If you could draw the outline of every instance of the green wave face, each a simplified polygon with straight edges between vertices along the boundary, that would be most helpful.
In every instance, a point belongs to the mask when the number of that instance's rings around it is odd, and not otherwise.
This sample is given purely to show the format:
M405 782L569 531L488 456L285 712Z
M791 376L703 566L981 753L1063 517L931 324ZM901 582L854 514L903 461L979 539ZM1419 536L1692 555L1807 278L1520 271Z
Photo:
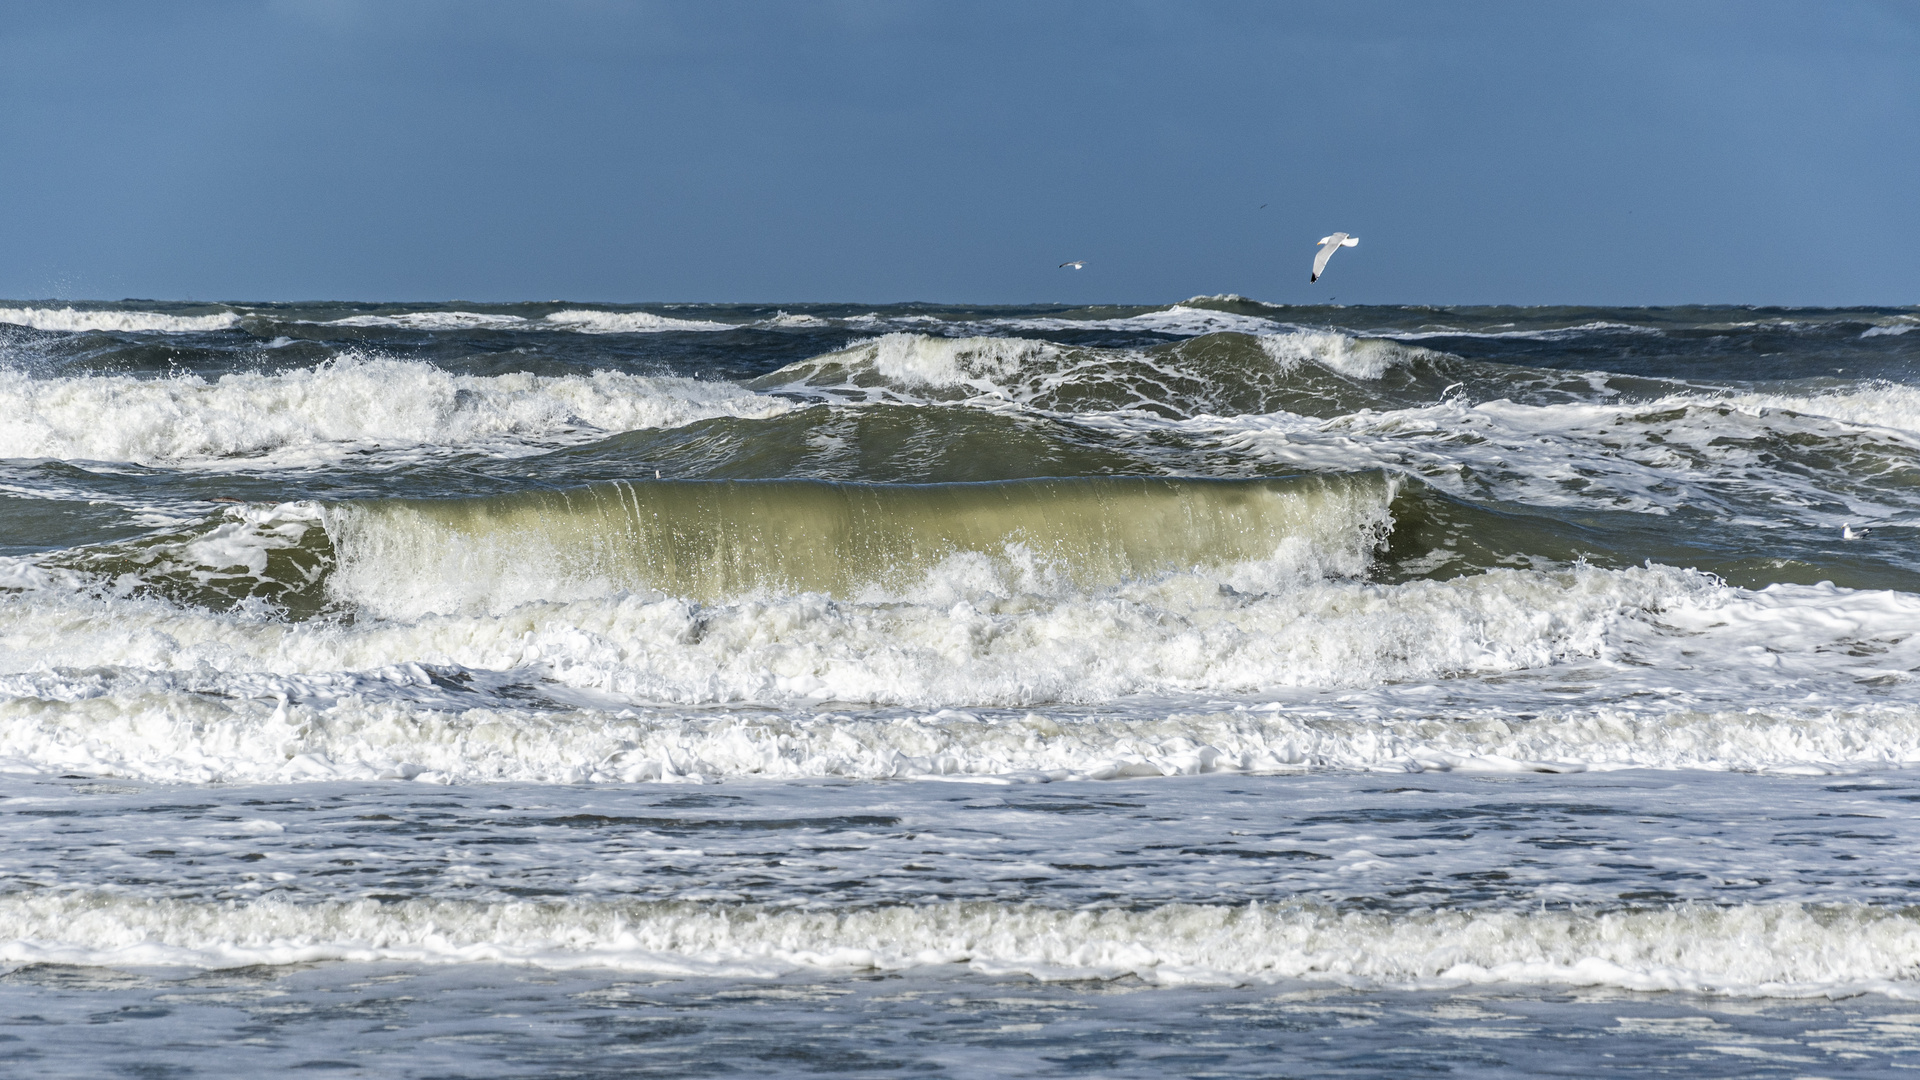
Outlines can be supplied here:
M713 418L674 428L627 432L598 442L548 455L538 463L541 470L582 472L604 467L607 479L635 476L633 462L657 463L676 479L753 480L792 476L866 483L952 483L1051 477L1150 474L1160 470L1165 451L1052 418L1011 415L950 405L926 406L875 404L852 408L817 405L768 419Z
M312 503L237 507L185 527L160 530L127 540L78 547L56 552L41 561L51 571L72 574L84 589L96 594L157 597L215 611L254 608L261 614L281 614L295 618L309 618L329 611L326 581L335 564L335 552L321 520L321 508Z
M1176 570L1218 568L1284 556L1320 572L1364 572L1368 553L1390 526L1391 483L1378 474L1231 481L1114 477L916 485L880 485L811 481L621 481L471 500L389 500L330 507L326 521L337 561L327 588L336 601L373 614L501 609L520 603L643 590L702 600L765 594L818 593L847 599L904 590L957 560L984 572L1013 575L1034 587L1097 587Z

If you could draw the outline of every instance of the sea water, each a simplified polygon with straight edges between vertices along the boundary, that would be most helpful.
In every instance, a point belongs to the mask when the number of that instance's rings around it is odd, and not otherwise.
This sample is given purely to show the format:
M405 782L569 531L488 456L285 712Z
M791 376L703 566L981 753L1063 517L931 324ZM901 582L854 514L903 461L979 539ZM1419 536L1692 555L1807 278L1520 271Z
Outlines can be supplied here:
M1202 296L1158 307L0 303L0 1063L33 1075L255 1075L297 1067L350 1075L1403 1075L1883 1075L1920 1066L1920 685L1920 310L1297 308Z

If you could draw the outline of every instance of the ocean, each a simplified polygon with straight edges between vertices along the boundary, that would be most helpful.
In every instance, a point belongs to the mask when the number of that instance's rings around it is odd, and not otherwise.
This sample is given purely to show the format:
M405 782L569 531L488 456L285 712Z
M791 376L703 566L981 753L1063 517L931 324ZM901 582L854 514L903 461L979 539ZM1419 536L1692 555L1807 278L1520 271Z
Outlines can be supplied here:
M1151 306L0 302L0 1067L13 1075L518 1077L892 1075L977 1077L1882 1076L1920 1067L1920 309L1283 307L1226 295Z

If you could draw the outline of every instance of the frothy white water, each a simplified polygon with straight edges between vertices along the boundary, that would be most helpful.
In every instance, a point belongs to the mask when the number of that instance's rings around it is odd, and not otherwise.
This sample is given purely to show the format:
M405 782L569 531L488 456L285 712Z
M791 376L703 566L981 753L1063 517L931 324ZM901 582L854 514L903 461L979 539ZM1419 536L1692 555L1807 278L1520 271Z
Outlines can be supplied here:
M1182 336L1198 336L1219 332L1258 334L1271 333L1285 324L1270 319L1177 304L1163 310L1127 317L1104 319L1029 318L987 320L983 325L1016 330L1079 330L1092 329L1145 332Z
M803 779L979 778L1030 782L1334 769L1409 772L1567 772L1630 768L1736 770L1818 775L1920 764L1920 711L1910 706L1686 709L1576 708L1523 721L1510 701L1460 709L1458 716L1347 703L1352 716L1308 708L1152 715L1158 701L1120 708L1142 715L1101 718L1046 710L999 717L961 710L890 717L839 713L638 713L610 708L545 711L464 704L460 686L414 664L333 676L297 677L240 675L194 679L0 676L3 767L26 774L80 772L168 783L418 780L441 783L587 783L708 782L730 778ZM279 701L288 692L307 697L306 704Z
M391 327L426 330L504 329L523 329L533 325L526 319L511 315L457 311L430 311L383 315L359 315L329 321L326 326Z
M1920 394L1902 386L1822 396L1679 394L1652 401L1527 404L1504 399L1475 403L1454 398L1415 408L1357 412L1325 420L1288 413L1164 421L1153 418L1085 416L1080 422L1124 431L1168 426L1254 460L1318 469L1378 468L1410 472L1446 492L1545 506L1664 514L1688 507L1714 509L1735 521L1840 527L1840 523L1883 520L1920 509L1909 494L1920 449L1912 432L1920 428ZM1802 449L1810 456L1804 468L1780 468L1780 458Z
M1866 338L1885 336L1899 336L1920 328L1920 322L1909 318L1899 322L1876 325L1865 330L1860 336Z
M570 309L552 313L539 320L514 315L457 311L406 312L388 315L358 315L327 321L326 326L387 327L422 330L503 329L520 331L559 330L593 333L645 333L675 331L720 331L736 329L735 325L716 321L680 319L646 312L612 312L587 309ZM791 317L782 312L767 324L789 326L830 325L826 321L803 315Z
M1725 399L1730 404L1745 411L1782 410L1805 415L1827 417L1854 426L1887 428L1909 435L1920 436L1920 386L1880 382L1845 391L1813 395L1753 394L1732 395ZM1920 451L1920 438L1906 444Z
M774 316L763 320L755 325L777 328L823 328L835 325L833 320L805 313L791 313L779 310Z
M1302 363L1312 362L1351 379L1377 380L1390 369L1406 365L1418 359L1436 357L1431 351L1379 338L1360 338L1349 334L1327 331L1293 331L1262 336L1259 341L1262 349L1283 372L1292 370Z
M1063 979L1137 977L1162 985L1308 980L1363 986L1436 986L1487 983L1617 986L1640 990L1694 990L1758 996L1809 996L1861 990L1911 996L1920 977L1920 922L1906 912L1857 906L1747 905L1608 912L1445 913L1399 916L1288 906L1171 905L1143 910L1076 910L977 902L813 911L692 903L483 903L437 900L295 904L265 900L229 903L127 898L108 893L34 892L0 896L0 959L6 962L221 968L325 961L510 962L557 968L600 966L648 972L768 977L803 969L899 970L935 965L965 965L984 973Z
M1048 342L999 336L957 338L908 333L892 333L850 345L847 349L792 364L764 378L762 383L783 388L833 390L897 389L911 393L924 390L961 391L963 395L1019 400L1032 396L1016 386L1023 371L1057 369L1065 350Z
M0 322L46 330L76 332L89 331L168 332L180 333L216 331L237 326L239 317L229 312L195 316L187 316L148 312L109 310L83 310L67 307L58 309L46 308L0 308Z
M451 615L358 625L255 623L224 615L128 601L86 601L57 592L16 594L0 607L0 670L29 671L40 665L242 670L300 673L362 669L415 661L501 671L534 664L562 683L643 700L709 703L807 698L919 705L1095 701L1155 690L1247 691L1276 686L1344 686L1457 672L1510 670L1601 650L1611 622L1706 587L1703 578L1667 571L1537 573L1501 572L1449 582L1380 586L1299 580L1300 563L1283 555L1272 562L1206 574L1183 573L1091 593L1026 591L972 559L956 559L895 600L837 601L815 594L707 604L638 595L523 605L498 614Z
M1185 414L1207 410L1209 390L1225 376L1238 384L1259 383L1312 364L1354 380L1377 380L1390 369L1440 355L1415 346L1336 332L1290 331L1258 339L1271 369L1223 372L1209 360L1164 347L1151 350L1082 348L1017 337L944 337L910 333L892 333L852 344L845 349L789 365L757 382L766 388L863 400L964 400L991 407L1007 404L1040 409L1061 409L1079 419L1105 411L1149 409Z
M789 411L793 404L730 385L683 378L598 372L588 376L462 375L419 361L349 358L309 368L273 373L233 373L211 381L194 375L155 378L100 376L40 378L20 370L0 368L0 412L10 419L0 430L0 457L186 464L222 467L313 464L365 449L421 446L479 448L512 454L625 430L675 426L714 416L768 417Z
M716 321L680 319L641 311L629 312L613 312L589 310L565 310L549 314L544 321L555 327L593 333L644 333L670 331L722 331L736 329L735 325Z
M1026 775L1087 778L1303 767L1541 769L1599 767L1856 769L1920 761L1920 711L1875 695L1920 665L1920 602L1904 594L1784 586L1751 594L1673 570L1558 572L1501 571L1453 581L1373 586L1300 582L1266 595L1222 590L1218 579L1191 574L1092 595L966 594L966 580L937 582L906 602L837 603L816 595L708 606L636 596L523 606L499 617L429 617L406 623L296 624L126 600L83 601L53 583L20 579L0 614L0 754L20 768L78 769L175 782L429 775L442 780L622 781L728 776ZM879 716L838 712L837 701L949 710ZM1218 694L1279 693L1267 708L1200 706ZM701 712L623 708L628 701L702 706ZM983 715L966 708L997 705L1039 710L1025 715ZM1302 698L1292 688L1346 688L1338 699ZM736 714L712 710L731 702L781 710Z
M1405 341L1439 338L1507 338L1558 341L1609 333L1635 335L1662 336L1665 332L1659 328L1626 323L1599 321L1591 321L1574 326L1525 330L1513 329L1472 331L1461 329L1445 329L1414 331L1382 330L1377 332L1378 336Z

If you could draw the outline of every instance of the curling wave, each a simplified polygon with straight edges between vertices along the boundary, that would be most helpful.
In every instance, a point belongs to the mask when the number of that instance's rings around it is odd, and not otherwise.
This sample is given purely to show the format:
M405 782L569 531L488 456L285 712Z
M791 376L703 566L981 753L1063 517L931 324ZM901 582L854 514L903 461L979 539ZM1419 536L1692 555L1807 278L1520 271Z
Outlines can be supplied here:
M981 562L1034 579L1029 589L1051 577L1079 590L1195 567L1221 568L1289 556L1314 570L1364 571L1368 551L1390 524L1392 485L1377 475L1241 481L1104 478L1041 479L972 484L878 485L799 480L610 482L581 488L464 500L391 500L341 505L328 510L327 529L339 561L327 586L334 597L358 610L390 617L412 617L431 612L502 611L523 603L637 590L698 599L806 593L851 597L909 589L942 564Z

